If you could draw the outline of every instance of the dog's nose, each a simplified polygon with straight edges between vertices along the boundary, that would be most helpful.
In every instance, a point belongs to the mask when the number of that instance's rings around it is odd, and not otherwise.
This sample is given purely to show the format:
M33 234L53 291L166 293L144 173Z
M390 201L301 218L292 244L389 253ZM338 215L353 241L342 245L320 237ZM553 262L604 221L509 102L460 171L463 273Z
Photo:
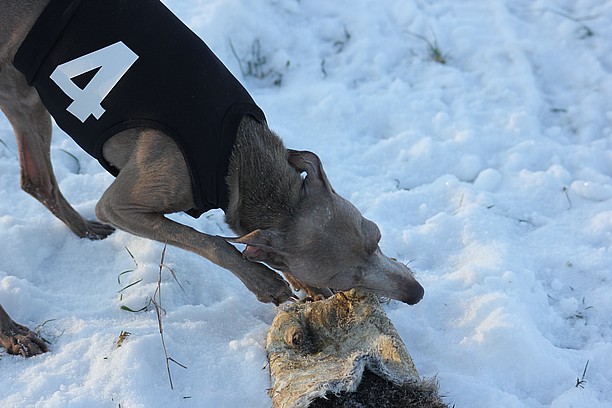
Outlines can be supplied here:
M414 281L410 288L406 291L406 296L401 300L410 305L417 304L424 296L424 288L418 282Z

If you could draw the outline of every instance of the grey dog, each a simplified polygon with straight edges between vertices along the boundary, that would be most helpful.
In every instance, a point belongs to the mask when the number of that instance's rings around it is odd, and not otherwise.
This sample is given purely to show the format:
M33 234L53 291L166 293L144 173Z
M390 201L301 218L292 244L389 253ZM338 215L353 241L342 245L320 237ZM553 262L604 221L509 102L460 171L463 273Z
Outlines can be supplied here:
M408 267L384 255L379 248L380 232L375 223L364 218L352 204L334 191L317 156L312 152L287 150L279 137L270 130L263 115L219 61L212 57L222 81L214 84L223 96L226 88L234 88L249 108L232 115L233 126L226 124L228 113L220 113L223 132L213 127L196 130L197 137L220 137L228 147L210 152L207 146L196 151L184 143L184 131L143 116L139 121L132 118L141 113L141 102L135 103L120 90L140 68L160 64L162 57L147 60L139 46L110 26L106 27L113 40L95 42L87 52L70 43L65 52L79 52L71 60L46 62L36 59L42 48L61 48L61 41L51 42L48 35L40 36L41 41L34 43L29 37L39 31L51 6L59 7L68 33L88 5L110 13L117 22L130 13L128 4L159 9L162 18L139 9L135 15L148 15L135 23L124 23L128 27L138 27L138 34L172 36L179 31L186 36L185 44L200 44L188 57L213 53L156 0L107 1L75 0L0 0L0 107L12 125L16 137L21 168L21 187L44 205L79 237L102 240L117 228L139 236L170 244L200 255L235 274L260 301L278 304L295 298L288 283L312 296L326 296L336 291L360 288L410 304L419 302L424 292ZM84 219L64 198L57 184L50 159L52 117L73 138L72 129L92 129L105 136L97 147L101 163L116 176L95 207L98 221ZM178 212L200 213L217 206L225 210L226 222L240 238L227 238L206 234L167 218L166 214ZM47 349L27 328L14 323L0 306L0 344L16 354L33 355ZM199 98L208 85L195 84L191 89L172 88L173 97L167 90L145 90L163 101L168 97L187 105ZM188 107L175 114L189 115L181 123L191 122L191 118L207 117L208 112L229 101L205 100L206 113ZM76 89L77 75L87 71L79 65L84 60L100 60L101 68ZM129 116L122 126L107 125L101 130L96 127L115 114ZM153 29L146 25L157 17L172 21L171 30ZM181 59L182 42L167 48ZM25 70L15 62L23 58L33 61ZM86 105L84 99L98 97L97 103ZM115 78L109 74L122 63ZM205 191L212 182L211 200ZM100 79L106 76L112 80L110 86ZM60 95L58 104L49 92ZM235 244L246 245L240 253ZM99 92L93 96L94 85Z

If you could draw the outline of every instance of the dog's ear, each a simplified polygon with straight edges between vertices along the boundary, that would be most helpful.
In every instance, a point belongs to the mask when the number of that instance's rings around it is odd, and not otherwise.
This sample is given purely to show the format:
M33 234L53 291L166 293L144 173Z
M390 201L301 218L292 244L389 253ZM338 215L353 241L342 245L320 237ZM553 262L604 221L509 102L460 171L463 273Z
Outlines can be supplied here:
M329 192L333 192L333 189L326 175L319 157L315 153L308 151L298 151L288 149L288 162L295 170L301 173L305 171L307 175L304 181L304 187L308 193L308 185L313 182L324 186Z
M282 243L283 241L282 234L273 229L257 229L242 237L229 240L229 242L240 244L245 244L246 246L242 253L243 257L253 262L263 262L274 268L281 269L286 268L285 259L285 254L282 250Z

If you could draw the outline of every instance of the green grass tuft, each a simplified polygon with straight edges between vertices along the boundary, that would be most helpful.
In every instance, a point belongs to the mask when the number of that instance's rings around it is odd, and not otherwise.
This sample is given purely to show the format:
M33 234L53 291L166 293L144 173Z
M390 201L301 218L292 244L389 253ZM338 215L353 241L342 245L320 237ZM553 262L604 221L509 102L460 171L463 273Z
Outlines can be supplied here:
M433 40L430 40L426 37L415 33L409 32L408 33L413 36L423 41L427 46L430 60L443 65L447 64L449 58L449 54L442 51L438 43L437 37L433 31L432 32Z

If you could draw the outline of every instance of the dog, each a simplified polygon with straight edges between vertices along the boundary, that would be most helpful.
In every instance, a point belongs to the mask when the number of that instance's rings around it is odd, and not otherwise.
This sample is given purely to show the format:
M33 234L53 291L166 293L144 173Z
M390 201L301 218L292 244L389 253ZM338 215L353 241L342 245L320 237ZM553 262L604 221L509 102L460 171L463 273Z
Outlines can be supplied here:
M408 267L384 255L378 245L382 235L375 223L364 218L354 205L334 192L317 154L287 149L280 138L268 127L265 116L246 91L203 42L158 0L0 0L0 107L14 129L19 153L22 189L37 199L78 236L94 240L105 238L116 229L191 251L234 273L260 301L279 304L296 298L288 283L314 297L359 287L412 305L420 301L425 292ZM116 177L95 206L98 221L84 219L64 198L58 186L50 160L51 118ZM0 315L0 343L16 354L33 355L47 350L34 333L12 321L2 308ZM185 212L195 217L213 208L224 209L227 223L239 238L227 238L209 235L164 217L168 213ZM88 19L109 15L106 22L95 25Z

